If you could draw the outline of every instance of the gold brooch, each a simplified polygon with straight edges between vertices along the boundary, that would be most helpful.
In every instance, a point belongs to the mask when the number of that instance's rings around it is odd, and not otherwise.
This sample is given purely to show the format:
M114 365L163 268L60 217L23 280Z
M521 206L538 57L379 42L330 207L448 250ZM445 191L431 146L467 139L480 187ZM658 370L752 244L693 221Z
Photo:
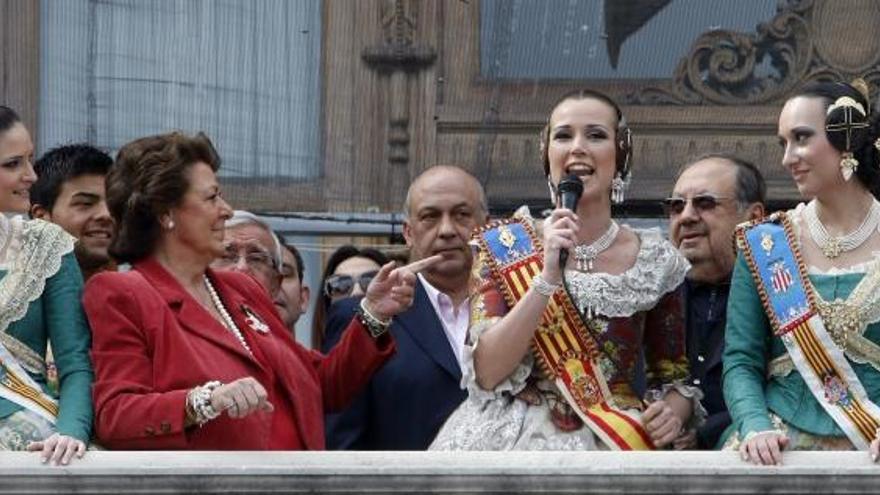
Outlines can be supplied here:
M772 237L769 233L765 233L762 235L761 246L768 256L769 256L772 251L774 244Z
M841 299L836 299L832 301L817 300L817 306L820 314L831 338L840 349L845 350L850 337L861 333L865 323L862 312L857 306L851 305Z

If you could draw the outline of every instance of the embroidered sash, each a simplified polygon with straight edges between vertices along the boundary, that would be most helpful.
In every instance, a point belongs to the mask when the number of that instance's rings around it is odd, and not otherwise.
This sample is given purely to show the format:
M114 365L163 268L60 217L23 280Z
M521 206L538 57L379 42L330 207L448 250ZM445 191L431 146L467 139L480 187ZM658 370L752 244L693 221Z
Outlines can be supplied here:
M815 295L796 244L789 218L783 213L776 213L762 221L737 228L737 240L744 253L774 333L782 339L792 361L816 399L858 449L867 449L880 423L880 408L870 400L863 386L838 345L833 341L817 308Z
M595 341L586 328L576 308L564 290L560 288L550 298L532 342L533 351L544 373L552 379L564 398L588 427L612 450L648 450L654 447L638 416L613 406L612 396L604 376L597 364L600 352ZM514 218L494 222L480 229L475 236L486 256L493 279L499 287L508 305L512 308L527 292L534 276L541 272L543 264L541 245L529 221L519 218Z
M58 404L56 400L43 392L41 388L17 362L17 361L4 346L0 345L0 396L25 408L39 415L54 425L58 414Z
M45 287L45 281L59 270L62 256L73 250L74 238L56 225L38 220L26 221L20 216L9 219L3 217L0 222L10 241L7 253L7 273L0 282L0 396L37 414L54 424L59 406L54 398L44 392L40 386L28 373L45 373L45 359L6 331L9 325L25 316L31 302L39 298ZM15 239L20 240L20 245L13 249Z

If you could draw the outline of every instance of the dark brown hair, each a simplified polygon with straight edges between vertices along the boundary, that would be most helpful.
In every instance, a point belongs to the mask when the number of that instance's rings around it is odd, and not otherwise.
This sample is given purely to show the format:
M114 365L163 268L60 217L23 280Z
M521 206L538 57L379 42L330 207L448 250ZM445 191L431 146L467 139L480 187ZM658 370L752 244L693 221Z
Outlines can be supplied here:
M618 104L608 96L600 92L589 89L579 89L565 94L556 101L548 114L547 121L540 135L540 155L545 175L549 177L550 169L548 150L550 138L550 120L553 113L563 102L570 100L580 100L591 99L600 101L611 107L615 112L617 119L615 131L616 171L620 174L622 179L626 179L630 172L632 153L631 132Z
M108 208L117 225L117 232L109 250L112 256L121 262L134 262L151 254L162 233L160 217L179 204L190 186L187 174L190 167L198 162L203 162L216 172L220 165L220 159L210 139L203 133L191 136L178 132L141 138L124 145L120 150L107 178L107 202Z
M350 258L359 257L370 259L382 267L388 262L387 256L374 248L359 248L352 245L342 245L330 256L324 270L319 288L319 293L316 299L312 322L312 348L329 353L329 349L324 350L324 339L327 316L331 303L331 298L326 295L324 288L328 278L334 274L339 265Z
M860 91L850 84L841 82L819 82L810 84L795 92L791 98L800 96L819 98L823 100L826 113L826 136L830 144L840 152L851 152L859 164L854 174L857 180L876 197L880 197L880 151L873 145L880 134L880 118L875 110L870 107L866 98ZM853 119L868 124L864 127L853 127L850 132L851 139L847 142L844 124L845 113L843 108L837 108L830 112L826 111L840 97L850 97L862 106L867 115L853 115ZM828 130L829 127L839 129L833 132Z
M680 178L683 173L692 166L699 162L710 159L717 159L725 161L736 169L736 196L740 209L745 208L754 203L766 204L766 182L758 167L744 158L734 153L726 151L718 151L701 154L688 160L676 176Z
M0 104L0 133L4 132L12 128L17 123L21 122L21 117L11 108Z

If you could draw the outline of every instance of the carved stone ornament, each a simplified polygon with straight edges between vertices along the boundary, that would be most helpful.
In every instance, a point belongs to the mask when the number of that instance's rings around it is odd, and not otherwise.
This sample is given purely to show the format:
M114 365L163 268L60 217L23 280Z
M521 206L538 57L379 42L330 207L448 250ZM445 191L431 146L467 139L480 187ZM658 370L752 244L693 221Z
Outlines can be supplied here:
M361 55L363 60L369 65L379 70L388 72L398 70L409 72L417 71L432 64L437 56L436 51L429 46L414 41L415 21L407 12L405 0L389 0L385 5L382 18L383 36L383 43L366 48Z
M409 149L410 137L408 128L410 119L409 94L409 80L411 75L431 65L437 57L436 51L429 46L415 42L416 22L408 12L406 0L384 0L382 14L383 43L364 49L361 55L363 60L371 67L387 78L386 94L389 118L387 130L387 153L389 164L405 166L409 161Z
M872 0L780 0L776 15L769 21L758 25L754 34L725 30L707 31L695 41L686 57L682 59L669 83L647 87L623 96L622 101L627 104L670 105L715 104L726 105L757 104L782 99L795 87L816 80L850 80L861 76L875 89L880 81L880 41L876 26L880 25L880 4Z

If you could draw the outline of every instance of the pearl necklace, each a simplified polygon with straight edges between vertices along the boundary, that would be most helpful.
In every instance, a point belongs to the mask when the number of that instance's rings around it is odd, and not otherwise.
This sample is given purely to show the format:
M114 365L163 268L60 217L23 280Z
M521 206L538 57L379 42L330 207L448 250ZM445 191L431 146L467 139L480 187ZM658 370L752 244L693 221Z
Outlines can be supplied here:
M818 217L816 210L816 201L811 201L804 209L804 216L811 236L826 257L832 259L836 258L842 253L854 250L863 244L880 225L880 202L874 199L868 212L858 228L847 234L837 237L830 236L827 230Z
M213 304L217 310L219 312L224 325L237 339L246 350L252 355L252 351L238 328L223 304L217 292L210 281L207 275L203 275L204 282Z
M615 239L618 234L620 229L618 224L612 220L607 230L600 237L590 244L580 244L575 247L574 254L578 270L588 272L593 270L593 263L600 253L608 249Z

